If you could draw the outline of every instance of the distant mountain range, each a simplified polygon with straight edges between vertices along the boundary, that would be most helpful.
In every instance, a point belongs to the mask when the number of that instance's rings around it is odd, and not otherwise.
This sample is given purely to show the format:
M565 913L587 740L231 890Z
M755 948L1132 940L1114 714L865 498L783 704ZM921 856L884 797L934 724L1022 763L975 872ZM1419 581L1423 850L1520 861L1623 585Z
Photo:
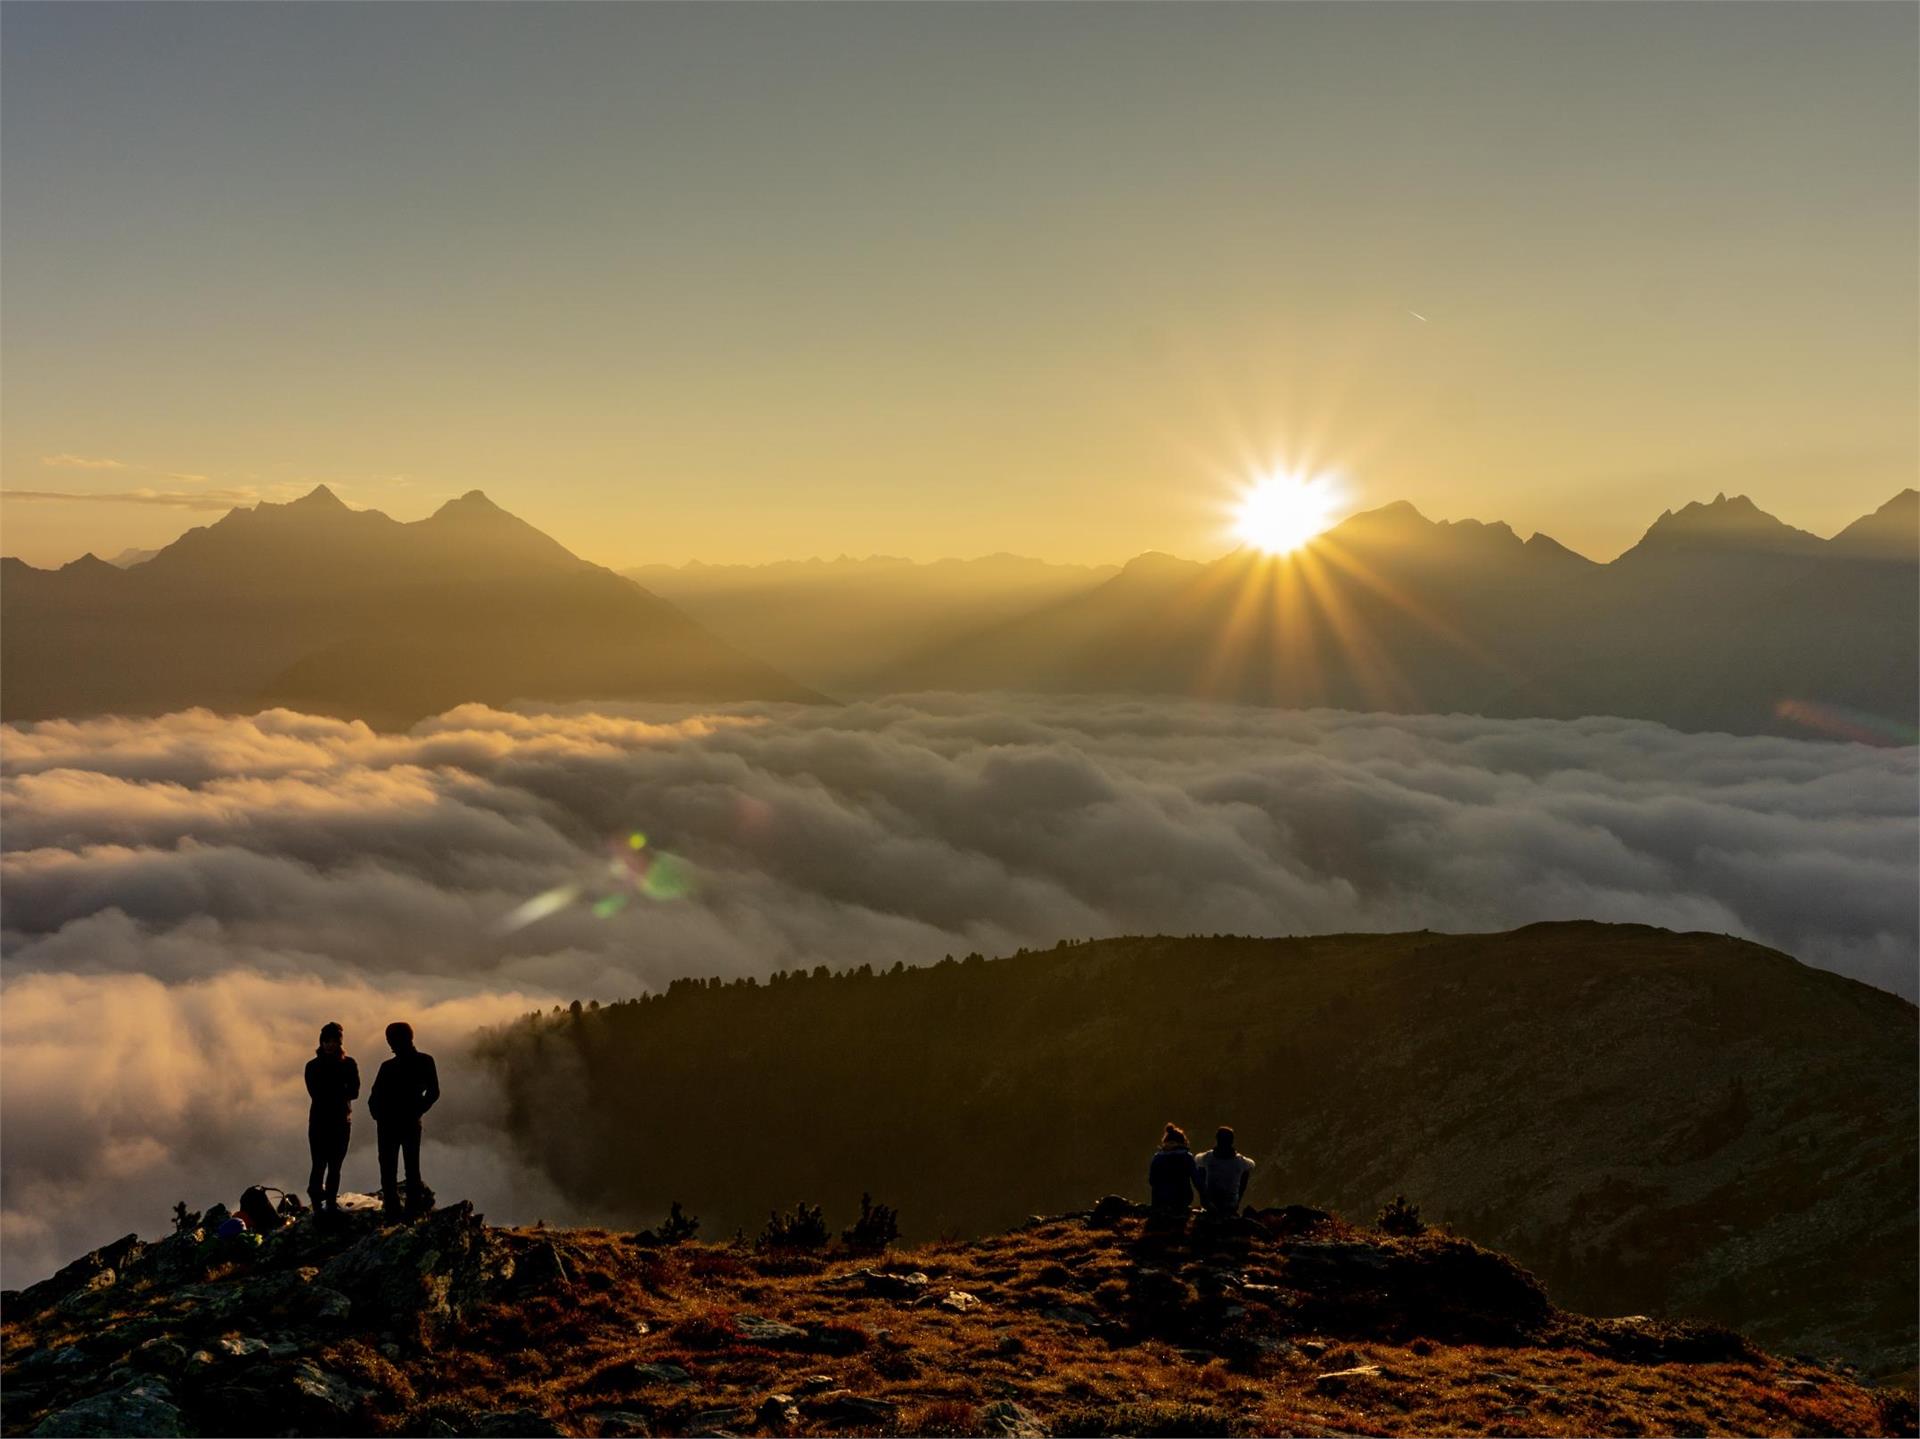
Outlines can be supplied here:
M909 656L1086 591L1117 573L1118 566L1092 567L1050 563L1009 553L922 563L886 556L781 562L763 565L652 565L623 572L748 652L779 657L781 666L812 685L835 692L865 690L879 672Z
M346 507L323 485L297 501L239 509L123 569L89 555L51 572L0 560L0 710L9 721L98 713L154 714L191 706L247 711L278 704L398 726L468 701L603 699L818 699L808 688L734 649L641 586L581 559L474 491L413 524Z
M7 718L287 704L399 725L465 701L651 698L697 701L787 699L931 689L1176 694L1284 706L1555 717L1609 714L1655 719L1681 728L1808 734L1913 742L1920 702L1920 493L1909 489L1828 540L1791 528L1738 496L1666 512L1625 555L1597 565L1538 533L1523 542L1505 523L1430 522L1406 502L1355 515L1287 557L1239 549L1209 564L1149 553L1117 569L1056 565L1012 555L921 564L883 557L746 566L652 566L619 574L591 565L474 491L411 525L344 506L323 486L297 502L236 511L156 552L81 559L52 572L0 560L0 707Z
M1637 545L1609 564L1594 564L1539 533L1523 541L1505 524L1431 522L1405 502L1353 516L1292 554L1275 558L1243 548L1208 565L1145 554L1098 586L914 654L870 677L873 688L1168 693L1289 706L1554 717L1608 714L1648 718L1686 729L1806 734L1809 719L1854 737L1913 742L1920 700L1920 493L1909 489L1827 541L1788 526L1737 496L1664 513Z
M1911 1375L1915 1358L1916 1012L1911 1003L1739 939L1626 925L1562 922L1491 935L1391 934L1278 939L1192 936L1115 939L895 971L799 972L764 982L686 979L643 1001L532 1017L495 1034L481 1050L506 1083L509 1123L524 1153L569 1195L605 1214L648 1223L679 1198L714 1231L749 1225L800 1196L846 1213L869 1188L915 1237L987 1232L1106 1190L1144 1199L1146 1166L1165 1121L1182 1122L1198 1143L1227 1122L1258 1162L1249 1201L1369 1216L1400 1193L1471 1239L1508 1250L1572 1308L1719 1320L1787 1351L1844 1356L1875 1375ZM718 1135L735 1163L680 1162L711 1151Z

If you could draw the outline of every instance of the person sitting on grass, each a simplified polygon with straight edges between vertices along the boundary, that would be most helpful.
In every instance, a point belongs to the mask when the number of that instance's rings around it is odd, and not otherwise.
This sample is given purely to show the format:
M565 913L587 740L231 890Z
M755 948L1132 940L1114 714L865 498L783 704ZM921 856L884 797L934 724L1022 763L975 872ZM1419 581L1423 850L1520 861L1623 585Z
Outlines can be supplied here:
M1224 1125L1217 1130L1214 1148L1197 1159L1197 1183L1206 1212L1215 1216L1230 1217L1237 1214L1249 1184L1255 1161L1237 1151L1234 1130Z
M1148 1176L1152 1207L1158 1216L1185 1215L1189 1209L1196 1189L1196 1162L1183 1129L1170 1122L1165 1127L1159 1147L1150 1161Z

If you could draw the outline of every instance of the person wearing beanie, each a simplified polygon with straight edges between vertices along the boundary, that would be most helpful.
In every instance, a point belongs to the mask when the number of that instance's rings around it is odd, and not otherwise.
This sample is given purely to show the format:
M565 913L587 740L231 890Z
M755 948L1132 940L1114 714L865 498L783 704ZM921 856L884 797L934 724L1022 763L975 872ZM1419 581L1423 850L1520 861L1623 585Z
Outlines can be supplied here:
M316 1214L337 1210L337 1197L345 1155L350 1144L352 1102L360 1093L360 1079L356 1061L345 1053L343 1026L335 1021L323 1025L315 1055L305 1065L305 1082L310 1101L308 1132L311 1166L307 1192Z

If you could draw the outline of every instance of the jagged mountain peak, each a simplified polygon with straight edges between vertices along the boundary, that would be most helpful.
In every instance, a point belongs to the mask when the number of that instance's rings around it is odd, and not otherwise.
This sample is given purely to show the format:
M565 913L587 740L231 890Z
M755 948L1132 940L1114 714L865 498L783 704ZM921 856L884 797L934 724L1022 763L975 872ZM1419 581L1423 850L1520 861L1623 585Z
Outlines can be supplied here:
M1749 496L1717 493L1711 502L1692 501L1676 510L1666 509L1626 556L1673 550L1711 550L1804 553L1816 551L1825 543L1818 537L1787 524L1757 506Z
M306 494L282 507L288 509L346 511L348 508L326 484L320 483Z
M476 488L446 502L433 513L432 519L490 517L515 518L495 503L480 490Z

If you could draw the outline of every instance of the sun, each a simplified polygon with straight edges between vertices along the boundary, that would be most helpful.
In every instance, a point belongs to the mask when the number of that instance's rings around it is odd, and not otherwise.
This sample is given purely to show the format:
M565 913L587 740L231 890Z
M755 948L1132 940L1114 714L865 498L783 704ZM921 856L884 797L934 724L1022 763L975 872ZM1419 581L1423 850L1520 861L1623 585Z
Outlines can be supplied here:
M1235 532L1240 539L1270 554L1291 552L1329 527L1338 498L1334 484L1329 477L1274 474L1259 480L1245 492L1237 509Z

